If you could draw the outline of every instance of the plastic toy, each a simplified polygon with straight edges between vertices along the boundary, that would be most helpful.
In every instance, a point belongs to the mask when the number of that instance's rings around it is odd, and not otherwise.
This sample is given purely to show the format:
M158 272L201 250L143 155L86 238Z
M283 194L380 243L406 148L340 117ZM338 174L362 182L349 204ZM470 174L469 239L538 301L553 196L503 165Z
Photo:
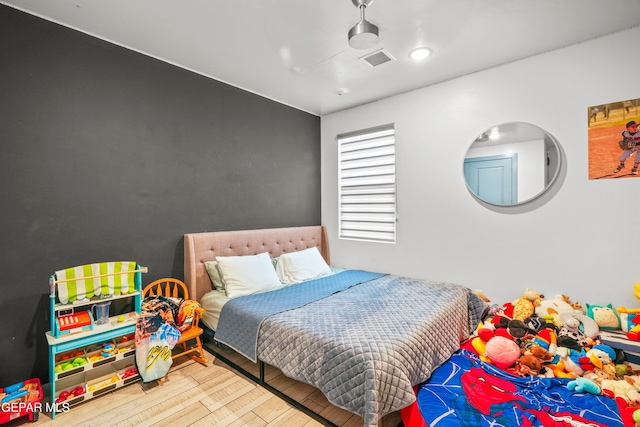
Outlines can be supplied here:
M109 357L115 355L116 351L116 348L114 344L110 343L104 343L103 346L101 354L102 357Z
M34 422L38 420L39 414L36 403L41 401L43 394L39 378L34 378L9 386L0 389L0 401L2 404L2 409L0 409L0 424L28 415L30 421ZM13 405L13 403L31 403L26 405Z
M134 367L128 367L130 368L126 369L124 373L122 374L121 379L123 380L127 378L132 377L138 374L138 372L136 368Z
M78 385L78 386L71 390L65 390L61 392L58 396L54 402L58 404L64 402L68 400L71 400L80 395L85 394L86 391L82 385Z

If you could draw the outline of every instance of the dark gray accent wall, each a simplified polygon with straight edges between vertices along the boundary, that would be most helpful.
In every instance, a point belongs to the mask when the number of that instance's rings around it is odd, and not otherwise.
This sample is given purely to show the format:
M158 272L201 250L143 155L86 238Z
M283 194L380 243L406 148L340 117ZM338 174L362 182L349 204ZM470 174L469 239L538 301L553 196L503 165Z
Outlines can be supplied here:
M320 224L320 118L13 9L0 4L0 387L35 376L48 381L47 347L44 333L48 330L48 277L59 269L100 261L133 260L149 268L143 283L166 276L183 278L183 234L190 232L296 226Z

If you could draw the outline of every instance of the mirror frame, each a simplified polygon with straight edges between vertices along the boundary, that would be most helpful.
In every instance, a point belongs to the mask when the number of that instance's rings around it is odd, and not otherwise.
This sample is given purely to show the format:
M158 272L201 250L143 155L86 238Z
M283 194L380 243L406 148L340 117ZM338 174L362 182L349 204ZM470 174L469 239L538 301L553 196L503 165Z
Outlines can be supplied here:
M525 205L539 198L549 191L555 184L558 180L564 159L563 158L563 152L557 139L547 131L539 126L531 123L519 121L507 122L492 126L476 137L465 153L463 164L463 178L468 191L476 200L489 205L504 208L508 208ZM557 161L553 174L549 176L548 181L542 190L524 200L509 204L504 204L492 202L484 199L474 192L470 186L465 173L465 161L469 158L469 151L474 148L474 144L480 144L485 143L490 140L490 135L500 132L501 128L506 136L507 140L487 144L487 146L495 146L542 139L545 145L546 161L550 161L549 154L550 150L555 150ZM531 131L530 137L526 131ZM516 129L516 133L513 135L514 129Z

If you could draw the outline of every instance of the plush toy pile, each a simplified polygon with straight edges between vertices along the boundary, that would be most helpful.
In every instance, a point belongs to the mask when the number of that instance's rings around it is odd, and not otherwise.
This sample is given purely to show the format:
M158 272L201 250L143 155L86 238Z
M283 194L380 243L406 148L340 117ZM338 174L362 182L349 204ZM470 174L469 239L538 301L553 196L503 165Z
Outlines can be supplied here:
M609 305L597 305L572 303L568 297L561 294L550 300L532 290L527 290L517 300L500 305L491 305L487 314L471 339L464 344L463 348L475 352L481 359L515 375L568 378L567 388L578 393L588 393L607 396L616 399L625 427L640 427L640 371L634 371L627 361L624 352L604 344L599 340L601 330L623 330L629 340L640 339L640 310L622 308L616 309ZM636 296L640 296L640 284L636 288Z

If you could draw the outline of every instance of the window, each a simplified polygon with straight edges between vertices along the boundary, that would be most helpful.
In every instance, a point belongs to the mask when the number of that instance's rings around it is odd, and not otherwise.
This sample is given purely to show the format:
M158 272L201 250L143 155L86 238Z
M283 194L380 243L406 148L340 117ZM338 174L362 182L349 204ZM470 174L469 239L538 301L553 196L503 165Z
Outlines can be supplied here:
M396 243L396 187L395 164L395 132L393 124L338 136L339 154L339 238Z

